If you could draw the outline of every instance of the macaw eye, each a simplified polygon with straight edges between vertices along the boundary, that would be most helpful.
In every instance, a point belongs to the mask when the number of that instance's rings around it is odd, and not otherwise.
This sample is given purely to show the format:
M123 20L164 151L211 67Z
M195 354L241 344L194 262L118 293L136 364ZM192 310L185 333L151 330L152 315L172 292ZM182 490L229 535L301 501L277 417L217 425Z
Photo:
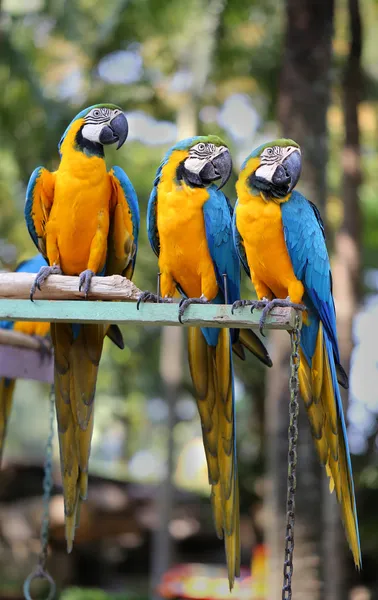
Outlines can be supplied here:
M270 156L273 154L273 149L271 148L267 148L266 150L266 154Z
M94 110L93 114L95 117L99 117L100 116L100 112L97 108L96 110Z
M198 150L202 151L205 150L205 144L203 143L199 143L198 146Z

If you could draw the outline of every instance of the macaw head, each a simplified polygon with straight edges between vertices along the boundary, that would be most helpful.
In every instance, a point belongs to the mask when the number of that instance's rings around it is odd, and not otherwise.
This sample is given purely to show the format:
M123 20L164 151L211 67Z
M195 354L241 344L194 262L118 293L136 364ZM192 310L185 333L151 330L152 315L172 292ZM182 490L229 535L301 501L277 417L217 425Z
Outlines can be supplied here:
M288 139L279 139L271 142L263 144L251 153L242 166L239 178L239 182L242 179L254 194L260 193L265 200L285 198L294 188L298 182L301 171L301 152L298 144L292 140Z
M221 139L216 136L210 135L208 136L199 136L186 139L180 142L173 147L170 152L171 157L177 155L180 159L176 171L176 177L178 181L183 181L188 185L192 187L206 187L216 181L220 180L218 189L224 186L231 174L232 170L232 161L230 153L227 147Z
M74 145L80 150L89 154L96 154L103 155L103 146L117 143L117 150L121 147L127 139L128 131L128 122L121 108L112 104L99 104L89 107L81 111L71 122L64 133L58 145L60 153L62 146L71 130L74 135Z

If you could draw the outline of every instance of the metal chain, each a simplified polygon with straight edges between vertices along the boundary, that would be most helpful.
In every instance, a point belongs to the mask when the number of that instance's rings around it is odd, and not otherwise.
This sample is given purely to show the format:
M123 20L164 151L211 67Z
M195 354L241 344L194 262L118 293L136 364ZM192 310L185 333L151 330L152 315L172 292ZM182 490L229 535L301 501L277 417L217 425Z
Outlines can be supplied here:
M298 373L300 362L299 350L300 336L300 317L297 311L294 329L291 332L291 352L290 363L291 371L289 384L290 390L289 419L288 437L289 441L288 462L287 510L286 523L286 533L283 577L282 600L292 600L292 585L294 541L295 507L296 479L297 457L298 424L299 404L299 384Z
M46 564L48 551L49 531L49 507L53 482L52 470L53 466L53 443L54 429L55 401L54 386L52 385L50 391L49 399L50 403L50 411L49 434L45 451L44 473L43 486L43 513L40 537L41 549L37 566L27 578L24 583L23 590L25 600L32 600L30 589L30 585L34 579L45 579L49 584L49 592L46 600L54 600L56 592L56 585L54 580L48 572L46 568Z

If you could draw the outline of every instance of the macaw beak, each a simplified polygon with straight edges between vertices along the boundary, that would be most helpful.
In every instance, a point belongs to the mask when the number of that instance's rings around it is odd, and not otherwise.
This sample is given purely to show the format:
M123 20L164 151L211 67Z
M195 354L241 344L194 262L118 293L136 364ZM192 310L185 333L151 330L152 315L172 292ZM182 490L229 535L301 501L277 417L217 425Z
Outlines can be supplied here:
M272 178L272 182L274 186L286 188L286 186L289 194L294 188L298 182L300 177L302 164L300 151L296 150L284 159L282 163L277 166Z
M111 120L109 124L104 127L101 132L99 138L100 143L104 145L109 145L118 142L117 149L118 149L123 145L127 138L128 134L128 122L125 115L123 113L119 113Z
M255 172L249 177L251 186L263 192L270 197L283 198L289 194L294 188L298 182L301 171L301 154L299 149L291 148L289 154L278 163L268 164L264 164L257 168Z
M217 190L221 189L227 182L232 172L232 161L230 153L226 148L218 155L206 163L199 173L200 178L204 184L208 184L219 179L221 180Z

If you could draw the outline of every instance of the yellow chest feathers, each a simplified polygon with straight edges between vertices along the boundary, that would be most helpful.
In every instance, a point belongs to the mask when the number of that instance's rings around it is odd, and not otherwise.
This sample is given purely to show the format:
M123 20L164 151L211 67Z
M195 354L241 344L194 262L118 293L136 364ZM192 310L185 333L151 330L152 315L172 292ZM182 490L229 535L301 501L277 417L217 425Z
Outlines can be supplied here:
M163 167L160 181L158 187L157 214L157 221L161 247L175 246L178 250L184 246L192 249L195 244L201 244L206 239L203 212L203 206L209 197L207 190L203 188L192 188L183 181L178 183L175 178L177 167L188 154L184 151L176 151L171 157L169 162Z

